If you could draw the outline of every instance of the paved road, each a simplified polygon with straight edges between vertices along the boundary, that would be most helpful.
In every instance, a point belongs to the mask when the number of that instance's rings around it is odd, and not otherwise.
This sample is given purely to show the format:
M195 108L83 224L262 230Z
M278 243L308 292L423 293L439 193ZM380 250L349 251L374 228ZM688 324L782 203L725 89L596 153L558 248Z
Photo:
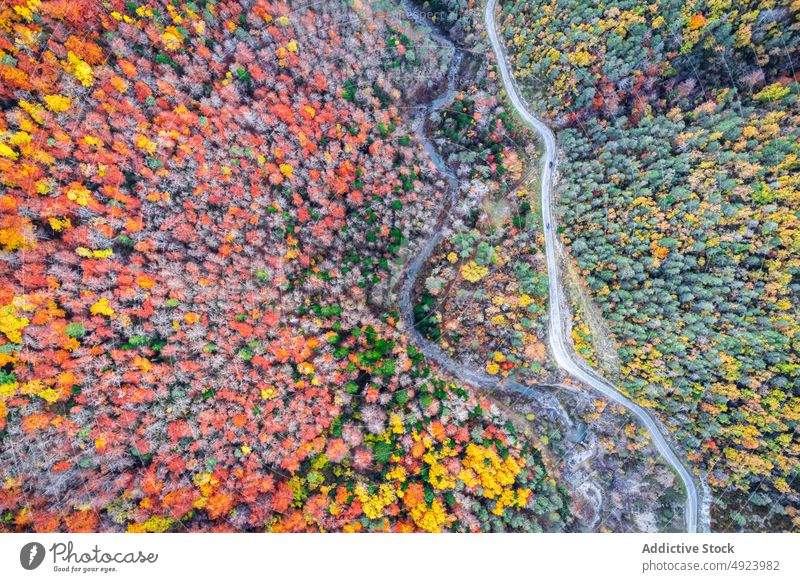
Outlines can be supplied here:
M425 120L430 113L449 105L455 95L455 79L464 54L443 34L408 0L401 0L401 4L410 18L420 25L430 27L432 39L441 46L450 46L454 51L454 56L450 63L447 75L447 84L443 92L426 103L419 106L415 114L414 131L434 165L447 182L447 195L435 229L407 265L401 278L402 282L399 297L400 314L407 334L419 351L428 359L434 361L443 369L463 382L489 390L508 393L517 393L534 398L542 409L551 412L563 419L567 426L571 426L572 422L557 400L546 392L536 391L514 380L490 375L480 368L474 368L452 358L435 343L426 339L415 326L413 311L413 289L418 276L431 254L441 242L451 219L445 211L457 203L459 191L459 180L452 168L447 165L427 135L425 129Z
M547 264L549 279L549 343L557 364L582 383L594 389L613 401L625 407L638 418L651 435L652 441L662 456L671 464L682 480L686 491L685 518L687 532L697 532L698 500L697 490L692 477L648 412L623 395L609 382L592 370L573 353L571 345L564 338L565 317L569 317L568 309L562 306L563 300L557 261L559 242L555 233L556 221L551 205L552 172L557 153L554 135L550 128L532 114L520 96L509 70L505 54L498 38L494 14L497 0L488 0L485 10L485 21L490 41L496 56L503 83L511 101L521 117L541 136L545 146L541 187L541 201L545 233Z

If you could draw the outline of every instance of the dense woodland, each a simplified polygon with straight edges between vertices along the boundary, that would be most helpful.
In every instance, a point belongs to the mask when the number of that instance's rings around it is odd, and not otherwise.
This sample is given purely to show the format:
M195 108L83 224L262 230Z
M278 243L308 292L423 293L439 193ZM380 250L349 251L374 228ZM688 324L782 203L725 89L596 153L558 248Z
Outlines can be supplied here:
M493 181L484 189L474 188L472 205L466 216L453 219L449 234L430 262L427 276L418 285L419 302L415 312L418 327L430 339L436 342L457 360L501 378L514 378L528 383L545 381L555 370L547 354L546 333L547 282L541 225L532 205L537 205L538 190L531 191L522 184L527 176L516 172L518 186L507 193Z
M451 55L410 23L404 10L387 1L8 0L0 9L0 531L559 531L572 525L569 496L546 467L548 438L523 434L503 406L437 372L403 336L395 299L398 277L435 222L448 186L422 148L411 124L414 110L442 88ZM797 349L798 221L800 2L657 2L552 0L504 3L500 23L517 78L530 102L557 130L560 149L557 192L561 235L593 302L608 324L620 360L618 384L639 402L657 411L715 490L714 528L797 529L800 399ZM421 5L474 55L462 65L471 78L450 106L430 119L428 134L466 185L461 193L473 207L440 252L424 286L430 297L463 291L491 325L483 328L481 366L502 375L547 362L544 353L524 354L543 339L545 300L535 201L511 188L524 169L522 145L530 138L514 128L492 75L482 70L482 6L473 0L437 0ZM430 337L462 344L467 319L438 330L430 309L418 318ZM599 349L580 312L573 333L578 351L593 362ZM618 445L621 460L647 443L632 422ZM658 520L665 525L673 518L673 499Z
M444 31L461 47L464 55L451 103L430 115L430 136L447 164L461 180L457 202L448 209L443 243L434 252L416 286L415 324L427 338L438 343L453 359L499 377L514 377L526 381L543 379L548 360L544 344L547 289L543 250L544 246L538 211L538 191L527 186L536 179L535 134L514 120L511 108L506 104L492 61L485 52L482 38L474 33L484 27L477 3L425 2L417 8Z
M388 299L396 273L425 235L444 193L444 182L418 145L407 114L441 84L448 55L428 45L396 6L375 2L158 1L11 0L0 7L0 414L0 531L444 531L562 530L571 520L565 491L548 475L539 452L487 398L436 374L398 329L398 315Z
M797 529L800 387L798 351L799 223L800 86L800 2L660 0L649 4L623 0L598 3L575 0L503 2L501 24L515 75L530 102L556 128L560 151L557 194L561 236L611 329L621 361L619 384L637 401L653 409L677 435L692 461L705 471L715 492L714 527L722 529ZM578 333L583 353L591 357L582 328Z

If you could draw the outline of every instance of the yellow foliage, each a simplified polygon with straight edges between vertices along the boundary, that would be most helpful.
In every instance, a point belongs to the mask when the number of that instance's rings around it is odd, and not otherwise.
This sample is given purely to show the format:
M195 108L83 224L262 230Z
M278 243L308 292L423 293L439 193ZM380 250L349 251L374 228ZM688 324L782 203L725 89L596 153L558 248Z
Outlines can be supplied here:
M449 472L445 466L435 461L430 467L429 472L429 481L435 489L454 489L456 485L456 478Z
M474 261L470 261L463 265L461 271L462 276L467 280L474 283L480 280L488 274L488 268L478 265Z
M46 388L45 384L40 380L37 379L27 382L20 387L20 393L24 395L32 395L40 392Z
M162 40L166 49L174 51L181 48L183 41L183 37L179 30L174 26L167 27L162 35Z
M393 414L390 419L390 426L392 434L404 434L404 429L402 421L397 414Z
M492 317L490 321L493 325L497 326L501 326L505 325L507 321L505 315L501 314Z
M0 402L6 401L10 399L16 395L18 387L18 382L11 382L4 384L0 385Z
M787 495L792 492L792 489L784 478L781 477L775 480L774 484L776 489L780 492Z
M154 154L157 148L157 144L153 142L143 135L138 135L136 139L136 145L138 148L143 149L152 156Z
M777 82L767 86L754 96L755 99L762 101L776 101L784 97L790 93L790 89L784 86L779 82Z
M31 135L25 131L21 131L17 132L11 137L10 142L12 145L21 146L25 146L31 143Z
M135 12L137 16L143 18L148 17L146 18L151 18L155 15L152 9L146 5L138 7Z
M18 344L22 342L22 337L21 333L30 323L30 319L18 315L19 310L30 309L34 307L26 303L24 296L18 296L13 299L11 303L6 305L0 306L0 332L6 335L9 341Z
M547 52L545 56L552 62L556 62L560 59L561 55L561 52L554 48L550 48Z
M38 8L41 3L40 0L27 0L26 2L13 6L13 10L25 20L28 21L32 21L34 14L38 13Z
M127 533L162 533L168 530L173 524L173 520L167 517L152 516L146 521L142 523L133 523L128 526Z
M90 313L93 315L100 315L111 316L115 314L114 310L109 304L108 300L105 298L101 298L90 307Z
M74 201L81 206L87 206L92 199L90 191L81 185L73 185L67 192L67 199Z
M417 526L426 531L432 533L436 533L441 532L444 525L448 522L449 518L443 505L438 499L434 499L430 507L425 503L421 503L411 510L412 518Z
M385 476L386 480L390 481L394 480L400 482L405 482L407 477L407 473L406 469L402 466L398 465L393 469L388 472Z
M41 391L37 393L37 397L38 396L50 404L54 403L59 400L60 395L57 391L51 388L46 389Z
M193 481L195 485L200 491L204 498L208 497L219 483L218 479L215 478L212 473L208 472L194 474ZM197 501L205 501L205 499ZM201 506L205 504L201 504Z
M36 185L36 189L39 194L44 195L49 193L51 189L51 185L47 179L39 180Z
M82 85L86 87L92 87L94 80L93 68L70 50L67 55L68 59L65 68L69 73L73 74Z
M575 52L568 55L568 59L569 59L571 63L577 66L588 66L591 62L591 56L589 52L585 50L581 50Z
M88 145L95 146L93 147L99 148L103 146L104 144L103 140L99 138L92 136L88 135L85 136L83 141Z
M141 356L136 356L134 359L133 364L143 372L148 372L152 370L153 366L152 364L148 359Z
M19 154L7 145L0 142L0 156L13 160L15 160L18 158Z
M508 489L504 490L496 501L495 506L492 510L492 513L500 517L506 507L523 507L526 505L531 492L529 489L522 489L520 488L515 490Z
M19 100L19 106L28 113L28 114L36 123L42 124L43 122L42 114L45 112L44 108L39 105L34 104L28 102L24 100Z
M383 516L383 509L396 501L397 497L393 488L387 484L380 485L377 492L371 496L367 491L366 486L362 484L358 484L355 489L355 494L361 503L365 515L371 519L377 519Z
M76 254L84 258L94 258L98 259L107 258L113 255L113 249L108 249L92 250L85 247L77 247L75 250Z
M71 226L71 222L69 218L60 219L52 217L47 220L54 231L59 232L65 227L70 228Z
M504 460L499 457L493 448L485 447L471 443L467 445L466 454L463 464L464 469L459 473L459 478L467 485L472 487L478 484L483 488L483 496L490 499L501 498L505 490L513 486L517 475L522 471L522 466L511 454ZM515 496L514 499L519 500L521 497Z
M45 95L43 98L49 110L55 113L60 113L69 110L73 105L70 97L55 94L53 95Z

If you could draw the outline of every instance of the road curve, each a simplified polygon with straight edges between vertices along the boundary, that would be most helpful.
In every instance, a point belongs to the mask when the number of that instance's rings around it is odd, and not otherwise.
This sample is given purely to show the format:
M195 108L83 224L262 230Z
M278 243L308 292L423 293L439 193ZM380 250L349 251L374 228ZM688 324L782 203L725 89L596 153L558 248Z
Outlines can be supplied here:
M558 257L559 243L556 233L556 218L551 205L552 170L556 159L556 145L554 135L550 128L531 113L518 91L510 72L504 50L499 40L494 16L497 0L488 0L485 9L485 24L507 94L511 102L521 117L540 135L545 147L541 185L541 201L545 236L549 291L549 343L556 363L577 380L599 392L609 399L623 406L636 416L651 435L652 441L659 452L678 474L683 482L686 493L685 518L687 532L696 533L699 504L697 490L693 478L671 446L652 417L641 407L620 393L614 386L591 369L576 356L564 336L564 318L569 315L568 308L562 306L562 292L559 282Z

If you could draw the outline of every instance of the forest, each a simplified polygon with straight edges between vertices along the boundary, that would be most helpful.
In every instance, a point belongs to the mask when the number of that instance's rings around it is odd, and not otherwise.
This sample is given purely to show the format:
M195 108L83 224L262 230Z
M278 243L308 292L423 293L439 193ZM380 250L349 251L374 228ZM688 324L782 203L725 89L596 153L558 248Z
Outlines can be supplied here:
M386 0L4 0L0 13L0 532L386 532L573 531L578 517L592 522L591 496L576 498L565 457L586 437L594 464L571 475L597 474L618 514L597 515L598 527L674 528L681 500L673 474L654 457L648 438L627 413L560 377L546 350L547 301L534 136L515 121L499 85L477 0L438 0L400 4ZM503 0L497 21L518 83L530 104L558 134L555 204L572 295L586 299L573 309L572 336L575 350L666 425L713 496L712 530L793 531L799 527L800 387L798 349L800 118L800 1L634 0ZM504 399L458 381L424 356L402 323L396 295L406 266L434 229L448 194L448 181L421 143L422 130L459 180L458 207L415 290L415 325L437 346L494 377L565 384L576 426L561 432L538 401ZM464 53L452 102L417 126L415 116L446 86L452 55L410 17L409 5L422 10Z
M571 523L567 491L549 474L539 450L488 397L433 370L400 330L391 294L398 267L424 236L443 191L443 182L419 146L408 113L442 82L447 56L429 45L397 6L387 2L313 2L130 0L11 0L0 5L0 414L0 531L342 531L560 531Z
M575 0L502 2L501 26L514 73L532 107L554 127L559 144L557 200L561 238L590 295L608 323L621 362L617 384L636 401L656 411L714 491L713 529L789 531L797 529L800 396L798 325L800 225L798 221L800 125L798 70L800 63L800 2L661 0L647 4L626 0L592 3ZM574 334L581 352L592 358L585 328Z

